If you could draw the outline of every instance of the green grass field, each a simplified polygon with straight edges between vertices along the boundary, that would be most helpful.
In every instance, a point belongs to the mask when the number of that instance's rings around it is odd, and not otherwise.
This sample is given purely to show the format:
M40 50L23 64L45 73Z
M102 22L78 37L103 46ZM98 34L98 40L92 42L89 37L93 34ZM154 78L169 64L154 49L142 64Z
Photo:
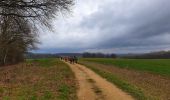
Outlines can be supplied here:
M27 63L24 63L16 65L11 66L3 67L0 68L0 100L76 100L76 83L75 79L74 74L68 66L59 60L57 59L40 59L36 60L27 60Z
M145 71L158 74L168 76L170 76L170 59L114 59L98 58L94 58L96 59L90 58L86 58L88 59L81 59L81 61L95 62L98 63L108 65L113 65L117 67L124 68L133 69L141 71Z

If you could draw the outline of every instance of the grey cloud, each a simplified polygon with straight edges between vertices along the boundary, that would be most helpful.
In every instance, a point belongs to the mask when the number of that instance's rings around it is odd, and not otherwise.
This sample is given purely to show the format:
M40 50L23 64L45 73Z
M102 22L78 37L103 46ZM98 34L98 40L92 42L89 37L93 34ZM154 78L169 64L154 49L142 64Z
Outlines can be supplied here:
M102 39L102 41L95 45L94 48L109 48L116 47L114 48L124 47L137 46L135 47L144 46L155 46L159 45L170 44L170 39L168 41L168 38L165 39L165 35L166 36L170 38L170 13L168 9L170 9L170 1L168 0L143 0L138 2L134 0L129 0L129 2L123 3L121 0L118 6L114 7L114 4L109 4L105 5L97 12L85 18L83 22L81 22L80 27L84 27L82 28L88 30L98 29L99 39Z
M167 50L167 47L170 46L170 11L169 13L170 5L170 0L105 0L101 2L101 0L93 0L95 1L90 0L84 1L86 0L78 0L72 17L67 19L62 18L58 20L53 20L56 34L50 33L46 35L42 35L40 41L42 41L42 45L40 47L40 52L82 52L88 50L100 50L104 52L124 52L128 51L135 52L144 52L154 50Z

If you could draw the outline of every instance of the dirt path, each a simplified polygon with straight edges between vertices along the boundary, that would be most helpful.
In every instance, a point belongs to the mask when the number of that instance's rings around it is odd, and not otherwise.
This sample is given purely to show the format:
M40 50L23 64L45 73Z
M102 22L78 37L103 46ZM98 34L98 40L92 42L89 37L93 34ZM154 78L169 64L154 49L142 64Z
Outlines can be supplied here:
M71 64L67 63L71 68L75 74L76 77L79 84L78 96L78 100L134 100L131 96L121 90L114 85L107 81L103 78L98 75L86 67L82 65L76 64Z

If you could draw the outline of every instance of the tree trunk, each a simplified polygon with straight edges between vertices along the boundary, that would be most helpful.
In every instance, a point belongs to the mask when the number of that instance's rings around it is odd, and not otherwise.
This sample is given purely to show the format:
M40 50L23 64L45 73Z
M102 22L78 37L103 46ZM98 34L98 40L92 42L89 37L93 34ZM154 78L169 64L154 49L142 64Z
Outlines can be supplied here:
M4 48L1 48L0 53L0 65L3 65L4 63L3 59L4 57Z
M4 56L3 62L4 66L6 64L6 60L8 51L7 49Z

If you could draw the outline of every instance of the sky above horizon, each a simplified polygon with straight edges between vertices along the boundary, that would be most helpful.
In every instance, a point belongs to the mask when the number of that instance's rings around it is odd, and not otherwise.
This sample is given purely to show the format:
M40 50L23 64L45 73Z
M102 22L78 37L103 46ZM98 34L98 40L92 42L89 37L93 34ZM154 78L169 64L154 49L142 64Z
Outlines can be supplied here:
M42 30L39 36L39 41L42 43L38 45L39 49L33 52L46 53L63 53L67 52L71 53L80 52L92 52L115 53L142 53L146 52L166 50L170 50L170 11L169 13L170 5L170 0L102 0L104 1L98 0L76 0L75 4L72 8L72 12L70 14L64 15L60 13L57 18L52 20L53 32L50 32L45 29L40 29Z

